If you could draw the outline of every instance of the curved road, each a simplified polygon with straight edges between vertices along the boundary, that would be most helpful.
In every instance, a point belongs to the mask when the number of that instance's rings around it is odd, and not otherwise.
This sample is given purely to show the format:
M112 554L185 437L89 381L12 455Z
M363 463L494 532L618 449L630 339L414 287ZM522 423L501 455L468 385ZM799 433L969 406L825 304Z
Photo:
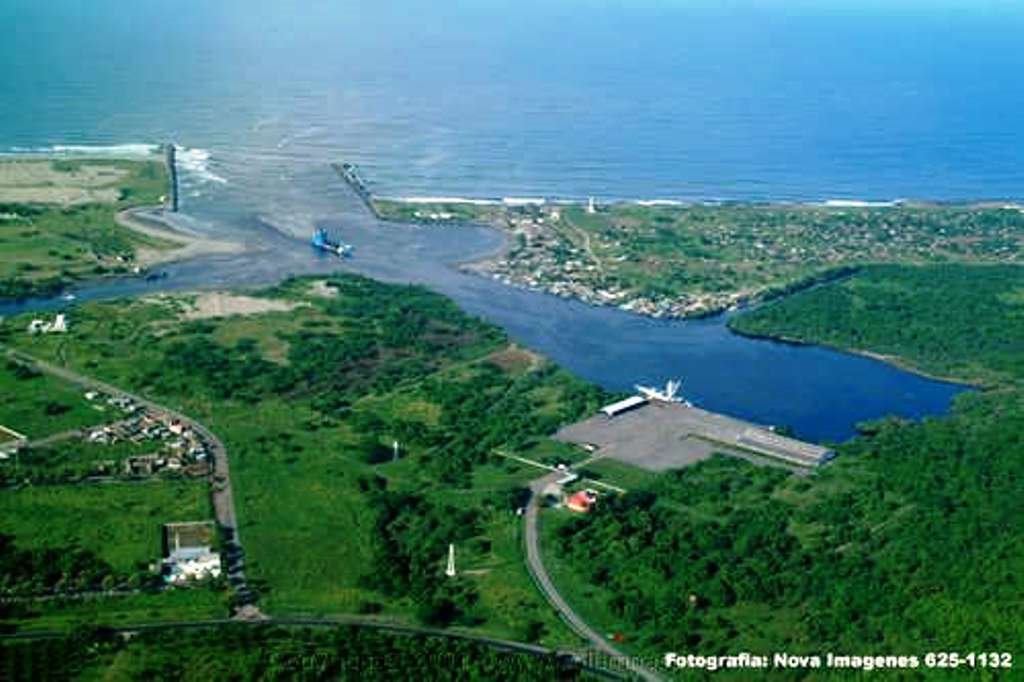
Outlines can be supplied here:
M384 624L357 617L318 620L286 619L270 619L259 611L255 603L257 596L248 586L244 572L244 554L240 539L230 480L229 463L225 446L209 429L188 416L142 397L12 349L4 348L4 355L8 358L82 387L129 399L159 415L179 420L200 435L210 446L214 456L214 482L211 495L217 521L226 536L226 556L229 581L238 596L238 605L233 616L237 620L250 620L289 624L330 625L348 624L427 634L462 637L500 647L537 653L550 651L540 647L490 638L450 633L428 629ZM578 616L556 589L542 562L539 545L538 522L541 496L545 487L562 476L563 472L557 471L531 482L532 495L525 516L525 539L528 569L541 591L571 629L601 653L617 661L633 673L650 682L660 682L661 678L615 648ZM197 627L216 624L218 620L166 625L139 625L135 629L151 627Z
M4 352L5 357L82 387L129 399L156 414L171 419L177 419L197 433L210 447L213 455L214 469L211 497L217 523L222 529L225 540L224 555L228 579L237 597L234 617L241 619L261 619L265 618L256 605L257 596L248 585L244 571L244 553L241 543L232 492L227 451L221 440L199 422L181 413L134 394L105 383L12 349L0 347Z
M627 678L620 673L602 668L580 658L575 653L553 650L538 645L461 632L384 622L367 616L339 616L332 618L269 618L256 622L249 622L248 625L272 625L284 627L357 627L413 636L433 636L479 643L499 651L539 656L571 657L586 671L608 679L623 680ZM211 620L137 624L112 627L97 626L116 633L129 634L144 630L177 630L198 629L240 624L237 619L211 619ZM29 632L0 633L0 640L27 640L50 639L68 637L68 631L31 631Z
M557 590L543 564L539 543L539 519L540 503L544 489L550 484L566 474L561 471L556 471L532 482L530 486L532 495L525 514L525 540L527 556L527 566L536 583L549 602L558 612L567 625L578 635L589 642L599 652L617 661L633 673L650 682L660 682L660 677L614 647L603 637L589 626L571 607Z

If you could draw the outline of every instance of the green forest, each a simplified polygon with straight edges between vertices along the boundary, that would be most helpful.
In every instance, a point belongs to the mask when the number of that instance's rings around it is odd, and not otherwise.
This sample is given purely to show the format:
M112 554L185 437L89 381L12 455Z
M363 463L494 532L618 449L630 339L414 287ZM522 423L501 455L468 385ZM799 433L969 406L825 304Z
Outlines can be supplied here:
M1024 377L1024 269L1020 266L966 266L948 264L916 267L888 265L865 268L856 275L835 284L804 291L784 300L763 306L731 320L731 329L743 334L795 340L887 355L932 374L988 383L1003 383Z
M39 682L51 680L152 680L156 682L207 682L213 680L236 680L259 681L285 680L321 681L462 680L469 682L584 680L598 679L582 671L573 660L555 656L502 652L472 641L432 636L418 637L350 627L312 629L237 625L212 628L144 631L126 639L108 630L82 630L64 638L0 642L0 679L16 682Z
M813 476L800 477L722 457L665 475L647 486L601 505L594 514L565 521L553 516L545 531L560 585L573 585L582 611L605 630L622 633L628 649L655 654L672 649L722 653L749 650L880 653L962 649L1020 652L1024 643L1024 623L1016 607L1024 590L1024 475L1024 397L1020 354L1024 331L1020 294L1024 281L1022 269L946 265L926 268L870 267L847 281L816 289L738 317L733 324L743 331L897 355L910 365L990 385L989 390L962 395L949 416L912 423L889 418L862 425L860 437L838 446L838 459Z

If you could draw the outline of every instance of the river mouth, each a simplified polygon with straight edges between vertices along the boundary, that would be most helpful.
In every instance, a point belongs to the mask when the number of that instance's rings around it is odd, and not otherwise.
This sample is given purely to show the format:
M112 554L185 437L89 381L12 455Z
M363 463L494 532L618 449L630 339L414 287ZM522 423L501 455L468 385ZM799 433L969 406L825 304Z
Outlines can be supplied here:
M515 341L542 353L579 376L614 391L630 391L636 383L659 384L670 378L682 379L684 396L699 406L764 425L789 426L802 439L833 443L853 437L858 423L891 415L913 419L946 413L953 398L971 387L926 378L874 359L823 348L744 337L729 331L727 314L698 320L658 320L513 287L486 277L461 271L454 264L492 254L503 246L504 235L482 226L430 227L377 221L354 195L332 176L318 175L328 186L329 206L320 206L318 223L338 233L355 246L354 256L343 259L313 251L300 227L269 222L283 210L255 213L240 206L233 214L218 204L214 212L196 206L195 212L215 234L244 238L251 248L244 253L213 255L162 266L165 277L151 281L141 278L112 279L85 284L75 291L76 300L42 299L0 304L0 315L73 306L77 301L100 300L165 292L270 285L290 275L311 275L350 271L387 282L421 284L451 298L465 310L503 328Z

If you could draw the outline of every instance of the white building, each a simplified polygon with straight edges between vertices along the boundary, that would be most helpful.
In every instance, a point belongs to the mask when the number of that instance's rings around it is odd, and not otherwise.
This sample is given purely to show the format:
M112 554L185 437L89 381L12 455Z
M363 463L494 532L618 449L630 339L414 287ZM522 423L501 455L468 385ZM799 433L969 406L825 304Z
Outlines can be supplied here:
M165 575L166 582L174 584L184 584L191 580L199 580L219 577L221 573L221 561L218 553L208 551L176 559L169 559L165 561L166 570Z
M165 525L164 530L167 555L163 562L165 582L172 584L183 584L189 581L220 577L222 571L220 554L212 550L211 544L214 536L214 528L211 523L200 522L196 523L177 523Z
M601 412L610 418L639 407L648 403L647 398L641 396L635 395L625 399L601 408Z
M46 322L41 319L33 319L28 326L28 333L32 334L47 333L66 333L68 329L67 321L65 315L61 314L57 314L53 322Z

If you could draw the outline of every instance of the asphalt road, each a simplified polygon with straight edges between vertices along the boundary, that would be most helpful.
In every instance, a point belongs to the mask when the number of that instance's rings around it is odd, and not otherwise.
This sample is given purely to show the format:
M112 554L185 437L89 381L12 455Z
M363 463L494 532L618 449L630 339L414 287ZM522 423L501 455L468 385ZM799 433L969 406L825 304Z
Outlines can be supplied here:
M210 445L214 458L214 483L211 487L216 519L224 531L227 541L225 556L229 581L239 598L233 619L269 622L281 624L328 625L350 624L412 633L462 637L505 649L536 653L549 652L541 647L480 636L462 635L429 629L385 624L357 617L342 617L322 620L270 619L260 612L256 604L257 596L247 584L244 571L244 558L230 482L230 471L226 448L216 436L199 422L181 413L137 395L11 349L4 349L7 357L87 389L97 390L113 396L123 396L155 413L179 420L197 433ZM609 643L579 617L557 590L543 564L540 553L538 525L541 493L548 484L565 474L557 470L531 483L532 496L525 514L525 538L528 568L539 588L570 628L602 654L625 663L626 668L648 682L661 682L660 676L636 663ZM197 622L134 626L136 630L154 627L200 627L216 624L221 621ZM119 631L129 631L133 628L119 628Z
M442 637L479 643L499 651L537 656L557 655L571 658L577 661L584 670L607 679L626 680L627 676L592 664L571 652L557 651L537 645L455 631L387 622L370 616L340 616L329 618L268 618L248 625L266 625L286 627L304 627L327 628L351 626L383 631L401 635ZM229 625L239 625L239 620L223 619L213 620L131 624L103 629L122 634L130 634L146 630L178 630L201 629ZM0 640L32 640L62 638L68 636L68 631L30 631L28 632L0 633Z
M541 556L539 540L539 514L543 490L551 483L564 476L564 472L556 471L532 482L530 486L532 494L525 515L525 539L527 558L527 566L537 585L551 605L555 608L566 623L576 634L586 640L600 653L625 663L625 667L648 682L658 682L662 679L653 672L634 662L630 662L630 657L614 647L603 637L589 626L571 607L558 591L545 568Z
M211 497L217 523L221 528L225 537L224 558L228 580L238 598L234 616L241 619L261 619L265 618L256 605L257 596L247 583L244 570L244 554L238 529L237 517L232 492L229 463L226 448L221 440L199 422L183 414L140 396L70 370L11 349L5 349L5 356L41 371L87 389L96 390L110 395L128 398L154 413L168 418L180 420L209 444L213 457L213 473L214 483L211 487Z

